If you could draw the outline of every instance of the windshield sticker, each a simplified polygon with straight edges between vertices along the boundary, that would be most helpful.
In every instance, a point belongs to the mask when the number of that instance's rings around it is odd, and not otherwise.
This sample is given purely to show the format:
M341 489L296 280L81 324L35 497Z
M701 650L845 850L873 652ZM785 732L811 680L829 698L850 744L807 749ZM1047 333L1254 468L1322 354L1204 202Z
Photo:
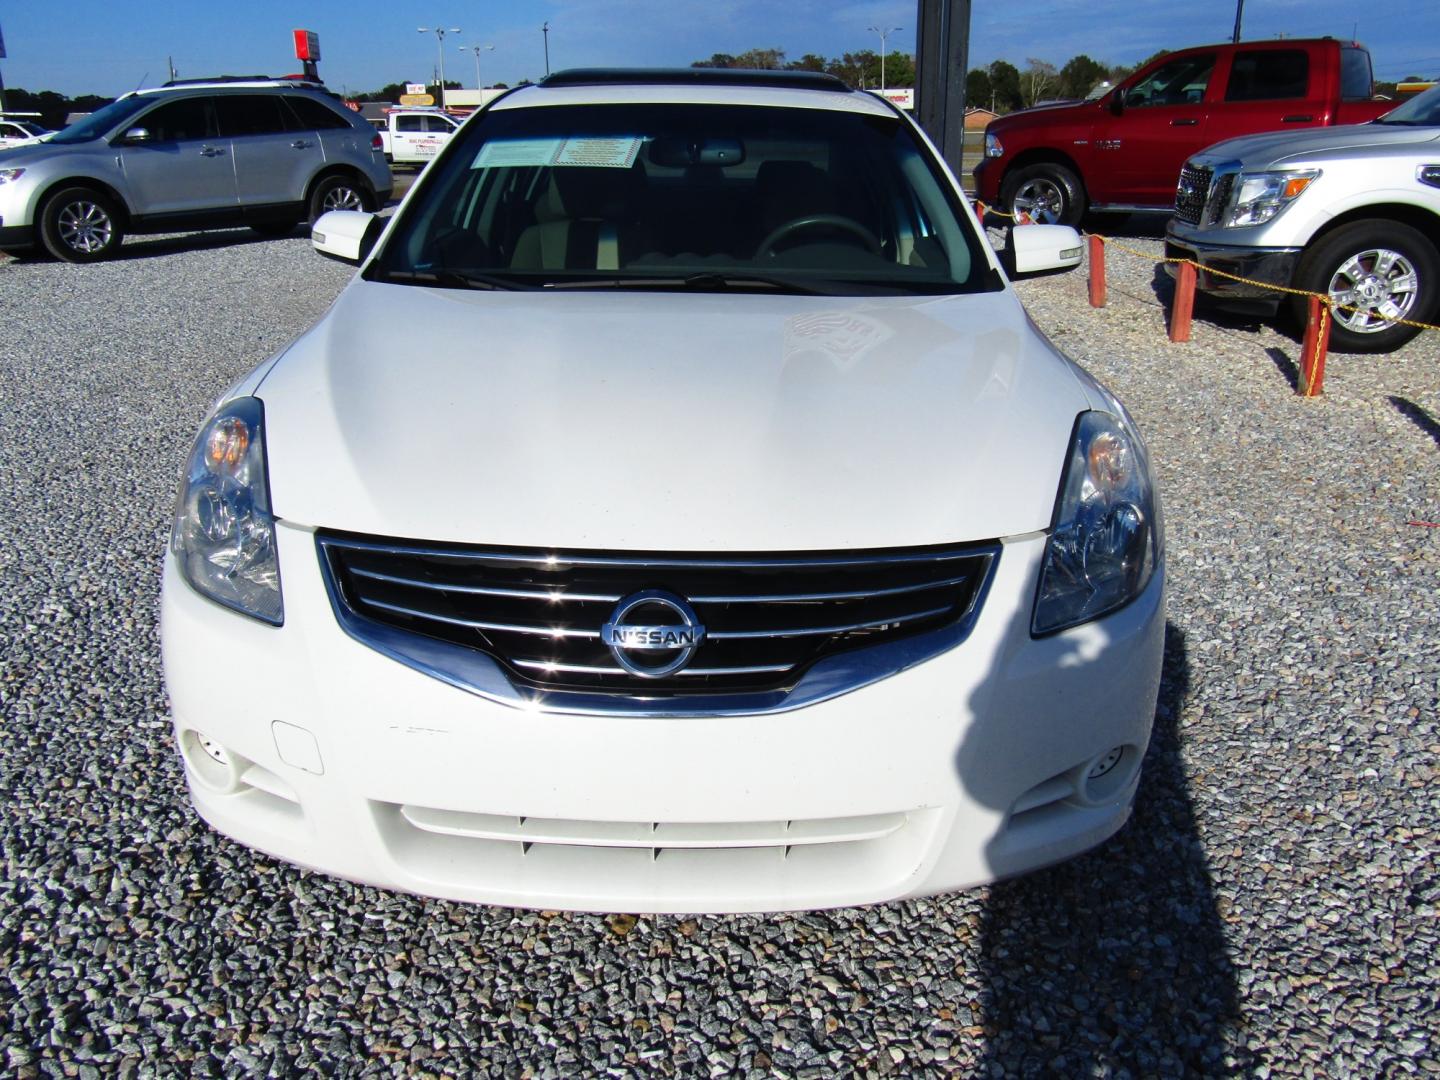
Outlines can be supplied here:
M564 145L564 138L542 138L537 139L503 140L487 142L479 151L471 167L475 169L550 166Z
M560 166L575 166L629 168L633 166L642 142L641 137L576 137L567 139L554 164Z
M472 164L471 169L534 167L600 167L629 168L634 165L643 141L641 137L622 136L612 137L585 136L492 141L485 144L477 154Z

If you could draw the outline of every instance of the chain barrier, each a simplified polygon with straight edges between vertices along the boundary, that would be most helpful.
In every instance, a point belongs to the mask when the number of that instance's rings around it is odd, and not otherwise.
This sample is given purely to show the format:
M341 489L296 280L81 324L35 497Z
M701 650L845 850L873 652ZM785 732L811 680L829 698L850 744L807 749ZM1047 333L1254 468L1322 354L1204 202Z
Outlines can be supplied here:
M1319 300L1327 315L1339 312L1358 314L1365 312L1392 324L1440 332L1440 326L1396 316L1389 316L1371 309L1339 303L1327 294L1261 281L1203 265L1195 259L1160 255L1129 247L1101 234L1084 232L1084 236L1093 236L1108 248L1153 262L1157 261L1169 264L1190 264L1197 272L1220 277L1243 284L1296 296L1313 297ZM1034 224L1028 212L1011 213L978 201L975 205L977 214L982 223L987 213L1022 224Z

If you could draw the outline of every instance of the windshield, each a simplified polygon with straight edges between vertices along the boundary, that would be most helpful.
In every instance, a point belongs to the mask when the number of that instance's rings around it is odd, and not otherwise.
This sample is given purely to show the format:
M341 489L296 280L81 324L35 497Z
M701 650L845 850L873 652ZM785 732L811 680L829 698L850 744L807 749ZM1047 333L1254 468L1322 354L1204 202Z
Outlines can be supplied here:
M1386 124L1396 124L1422 126L1440 125L1440 85L1427 90L1387 113L1376 122Z
M120 99L87 116L57 133L48 141L52 144L63 144L85 142L101 137L113 128L152 103L153 99L136 95Z
M370 271L371 279L459 287L586 287L730 289L832 293L953 293L994 287L977 237L960 213L953 190L900 118L795 108L676 104L630 104L501 109L482 114L465 127L425 176Z

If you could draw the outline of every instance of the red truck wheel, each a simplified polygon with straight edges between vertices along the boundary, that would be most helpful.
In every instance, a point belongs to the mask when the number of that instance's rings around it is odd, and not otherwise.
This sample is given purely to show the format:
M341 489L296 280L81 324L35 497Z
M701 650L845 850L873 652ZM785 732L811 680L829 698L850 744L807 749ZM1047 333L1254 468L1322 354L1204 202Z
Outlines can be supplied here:
M1026 212L1034 223L1077 225L1084 213L1085 201L1082 186L1077 176L1066 166L1055 163L1042 163L1015 170L1007 175L1002 186L1001 199L1003 209L1017 217Z

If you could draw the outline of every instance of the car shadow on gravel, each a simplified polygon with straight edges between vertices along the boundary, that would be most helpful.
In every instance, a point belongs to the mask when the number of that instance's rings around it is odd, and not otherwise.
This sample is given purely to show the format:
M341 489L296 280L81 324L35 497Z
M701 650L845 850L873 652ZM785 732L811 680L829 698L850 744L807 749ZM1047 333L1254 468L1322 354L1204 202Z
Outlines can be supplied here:
M298 224L293 232L282 237L263 236L248 229L221 230L182 234L169 234L128 238L115 257L115 262L158 257L188 251L210 250L270 243L280 240L288 240L303 235Z
M1215 1075L1237 1070L1238 985L1185 774L1178 723L1189 691L1189 672L1184 633L1167 623L1162 678L1151 739L1131 821L1116 836L1081 858L991 887L983 906L980 927L983 1025L987 1036L979 1074L992 1076Z

